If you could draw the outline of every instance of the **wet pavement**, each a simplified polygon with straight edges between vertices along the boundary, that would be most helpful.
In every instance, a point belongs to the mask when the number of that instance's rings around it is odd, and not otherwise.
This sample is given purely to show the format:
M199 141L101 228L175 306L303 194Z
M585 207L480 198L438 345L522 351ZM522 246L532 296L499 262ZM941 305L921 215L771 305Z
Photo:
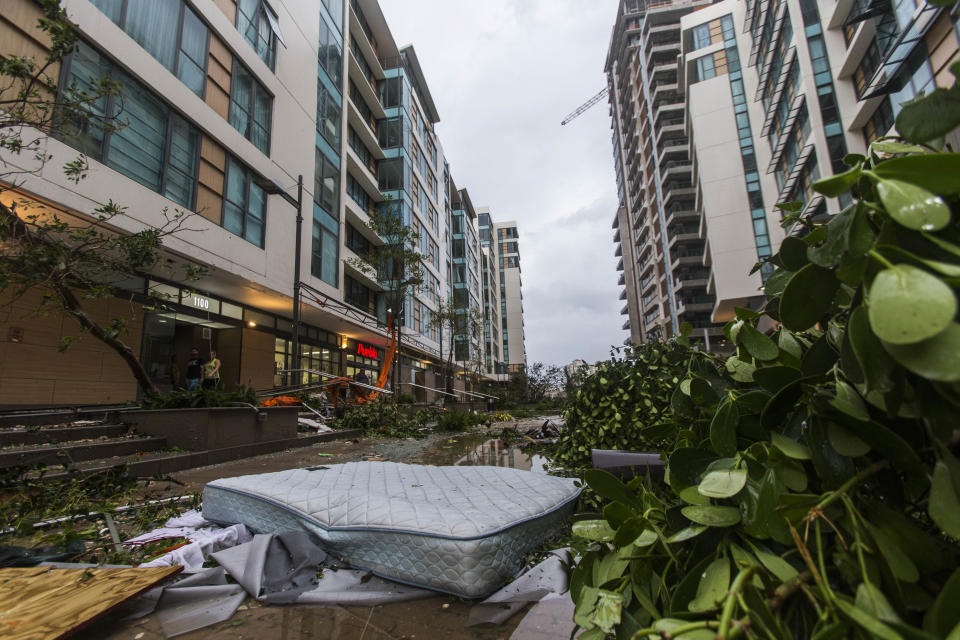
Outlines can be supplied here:
M501 625L467 626L468 615L474 603L452 596L439 594L428 599L369 607L319 606L264 606L249 597L229 621L179 636L185 640L249 638L254 639L307 640L332 638L350 640L390 640L413 639L489 640L509 638L523 618L526 608ZM508 442L499 438L502 428L522 432L539 428L544 418L498 424L461 434L432 434L422 439L366 439L330 442L173 474L177 483L155 482L149 489L152 494L175 495L201 491L206 483L219 478L276 471L319 464L334 464L373 458L412 463L442 465L492 465L544 472L548 459L519 447L523 436ZM82 640L153 640L165 637L154 615L136 621L122 621L119 615L111 615L74 636ZM522 632L522 640L538 640L556 637L548 632Z

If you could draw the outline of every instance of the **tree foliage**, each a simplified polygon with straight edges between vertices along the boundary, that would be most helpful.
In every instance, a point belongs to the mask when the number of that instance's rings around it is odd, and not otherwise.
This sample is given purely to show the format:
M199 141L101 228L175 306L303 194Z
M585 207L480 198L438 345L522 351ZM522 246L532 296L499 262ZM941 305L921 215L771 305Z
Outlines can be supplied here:
M936 141L889 138L874 142L865 156L847 156L848 172L819 181L813 188L830 197L850 190L854 202L826 224L814 224L794 212L784 218L793 231L770 262L776 267L765 283L766 304L759 312L741 308L724 331L737 350L726 362L695 350L687 353L685 372L668 394L645 398L658 410L638 416L641 447L656 443L667 464L665 485L646 485L638 478L627 484L600 470L587 471L585 481L608 502L600 513L573 526L587 546L571 577L571 592L577 604L575 619L590 640L615 632L624 638L960 638L960 470L956 432L960 395L960 326L957 322L957 294L960 289L960 154L941 151ZM942 105L935 101L921 119L934 118ZM622 390L646 405L636 386ZM649 370L649 362L635 361L635 368ZM757 327L774 325L771 335ZM586 398L575 409L586 412Z

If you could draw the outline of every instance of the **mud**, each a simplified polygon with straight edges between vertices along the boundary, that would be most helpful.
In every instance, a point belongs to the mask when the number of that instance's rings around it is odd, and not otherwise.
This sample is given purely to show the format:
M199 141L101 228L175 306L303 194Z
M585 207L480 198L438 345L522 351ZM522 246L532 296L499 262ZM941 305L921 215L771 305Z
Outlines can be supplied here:
M334 639L356 640L395 640L420 638L424 640L489 640L509 638L523 617L524 609L502 625L467 627L467 619L474 602L440 594L430 599L371 607L315 606L264 606L249 597L229 621L177 637L186 640L222 640L238 638L292 640ZM163 481L151 483L149 493L169 496L201 491L206 483L219 478L276 471L319 464L334 464L371 458L423 464L496 465L543 472L547 459L519 448L516 437L510 443L499 438L503 430L523 433L537 429L543 424L544 418L499 423L462 434L432 434L422 439L365 439L330 442L172 474L175 482ZM165 637L154 615L135 621L123 621L118 614L104 619L74 636L82 640L158 640ZM537 633L533 635L524 634L524 640L539 640L552 635Z

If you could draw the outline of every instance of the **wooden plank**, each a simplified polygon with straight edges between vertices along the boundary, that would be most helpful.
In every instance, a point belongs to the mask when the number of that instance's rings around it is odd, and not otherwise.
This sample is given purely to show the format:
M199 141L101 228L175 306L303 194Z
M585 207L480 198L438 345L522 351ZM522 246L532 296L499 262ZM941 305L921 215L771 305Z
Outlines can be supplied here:
M181 571L183 567L106 569L54 569L46 567L0 569L0 636L7 640L52 640L66 637L125 602Z

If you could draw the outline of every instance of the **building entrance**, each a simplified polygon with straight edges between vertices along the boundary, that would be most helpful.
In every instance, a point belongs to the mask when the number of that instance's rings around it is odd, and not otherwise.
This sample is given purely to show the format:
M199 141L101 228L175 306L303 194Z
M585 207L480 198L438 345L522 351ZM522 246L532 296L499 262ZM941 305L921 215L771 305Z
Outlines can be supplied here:
M221 385L232 388L238 377L240 363L242 328L185 313L163 312L145 315L142 360L152 381L162 393L166 393L176 389L185 388L186 367L192 348L198 348L202 362L208 362L210 351L216 351L221 363Z

